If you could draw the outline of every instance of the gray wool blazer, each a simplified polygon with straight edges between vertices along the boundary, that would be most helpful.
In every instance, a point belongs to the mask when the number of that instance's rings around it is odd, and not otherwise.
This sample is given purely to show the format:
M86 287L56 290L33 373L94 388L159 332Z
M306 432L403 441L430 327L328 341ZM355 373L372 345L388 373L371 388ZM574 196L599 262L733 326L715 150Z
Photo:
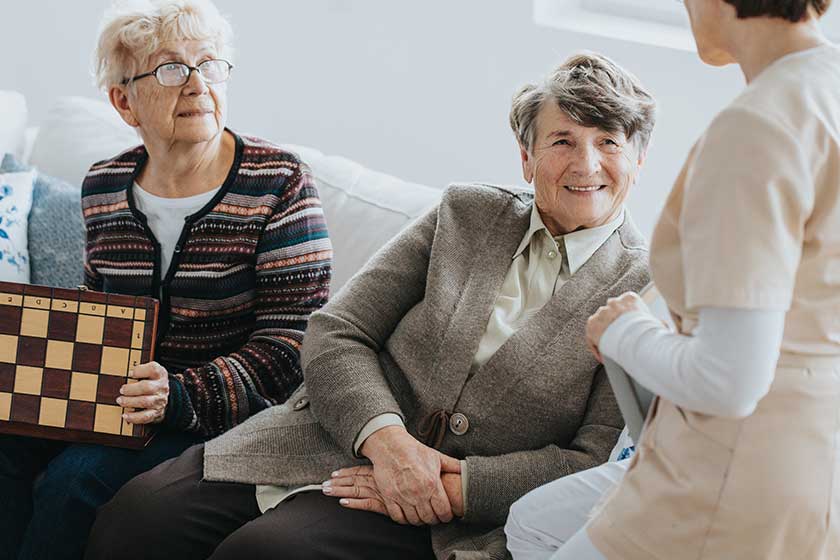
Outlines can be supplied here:
M295 485L322 482L336 468L364 462L353 454L353 442L368 420L387 411L402 416L409 432L417 437L420 420L439 410L466 415L470 428L460 436L447 429L438 450L467 462L468 477L464 519L432 528L432 543L438 558L465 559L506 558L503 525L511 504L529 490L560 477L604 463L624 424L603 369L586 349L584 331L586 319L611 296L643 288L649 280L646 243L629 218L559 290L555 295L479 369L470 367L513 255L528 228L533 193L485 185L453 185L445 191L439 206L398 235L365 266L328 305L311 316L302 349L304 384L284 405L272 407L205 445L205 479L260 484Z

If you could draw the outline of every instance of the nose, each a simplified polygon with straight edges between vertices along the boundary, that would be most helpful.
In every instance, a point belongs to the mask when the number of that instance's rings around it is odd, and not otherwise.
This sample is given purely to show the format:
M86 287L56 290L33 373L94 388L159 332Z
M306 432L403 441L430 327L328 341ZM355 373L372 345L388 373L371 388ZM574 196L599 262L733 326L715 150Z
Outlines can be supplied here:
M187 82L184 87L184 95L199 95L208 91L208 87L197 69L192 69Z
M571 170L582 177L590 177L597 174L601 169L601 155L595 146L582 143L579 147L571 166Z

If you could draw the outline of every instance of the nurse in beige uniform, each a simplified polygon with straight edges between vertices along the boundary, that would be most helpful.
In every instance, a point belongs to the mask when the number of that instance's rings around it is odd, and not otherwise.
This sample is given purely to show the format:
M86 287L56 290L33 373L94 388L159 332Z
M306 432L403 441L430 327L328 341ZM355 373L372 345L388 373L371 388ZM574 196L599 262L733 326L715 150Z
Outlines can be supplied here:
M679 324L679 333L666 330L633 293L611 300L588 320L587 336L594 353L611 357L658 395L636 452L620 482L596 508L590 521L549 557L555 560L717 560L722 559L819 560L840 559L840 50L826 41L816 24L831 0L685 0L701 59L712 65L739 63L748 83L746 90L716 118L694 148L667 201L652 241L651 262L653 277Z

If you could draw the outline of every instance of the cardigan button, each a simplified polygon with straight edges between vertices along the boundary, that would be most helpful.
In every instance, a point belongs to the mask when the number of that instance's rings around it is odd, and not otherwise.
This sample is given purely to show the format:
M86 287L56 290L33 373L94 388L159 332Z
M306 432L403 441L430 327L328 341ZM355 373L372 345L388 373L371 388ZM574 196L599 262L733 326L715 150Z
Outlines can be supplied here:
M460 413L454 413L450 418L449 425L450 431L455 435L460 436L465 434L469 429L469 420L464 414Z
M309 399L306 397L302 397L295 402L293 406L293 410L295 411L299 411L304 409L309 406Z

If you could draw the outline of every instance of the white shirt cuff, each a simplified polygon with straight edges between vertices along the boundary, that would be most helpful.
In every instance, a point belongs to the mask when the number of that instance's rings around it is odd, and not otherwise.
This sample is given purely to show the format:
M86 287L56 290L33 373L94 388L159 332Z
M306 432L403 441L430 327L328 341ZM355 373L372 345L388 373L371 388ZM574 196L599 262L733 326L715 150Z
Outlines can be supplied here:
M377 431L388 426L397 426L404 427L404 423L399 415L392 413L384 413L373 418L366 424L360 432L354 444L354 454L359 455L359 451L365 440Z

